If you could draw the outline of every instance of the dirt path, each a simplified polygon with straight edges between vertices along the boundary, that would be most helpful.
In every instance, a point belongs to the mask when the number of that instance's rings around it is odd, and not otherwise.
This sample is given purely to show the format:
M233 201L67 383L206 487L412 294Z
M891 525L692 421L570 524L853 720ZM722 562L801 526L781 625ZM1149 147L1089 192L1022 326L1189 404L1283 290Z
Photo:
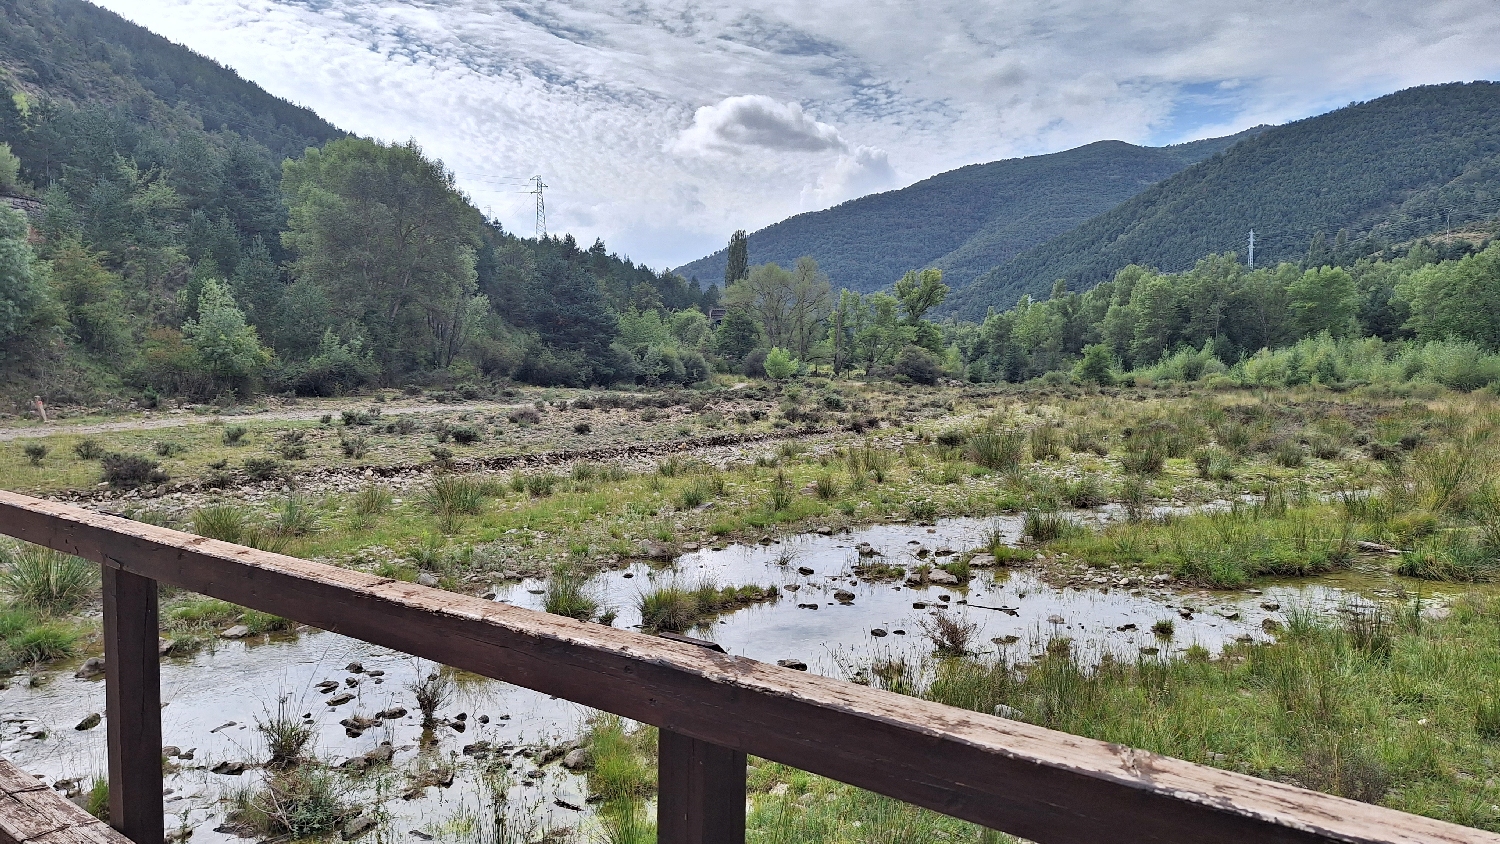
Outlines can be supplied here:
M226 422L251 421L305 421L317 419L328 413L337 413L341 408L322 406L318 408L276 411L222 417L208 416L188 411L169 411L162 416L113 422L74 424L65 421L25 428L0 429L0 442L43 437L55 434L95 434L117 431L162 429L209 423L210 419L219 418ZM461 404L386 405L381 407L383 416L409 415L435 413L459 409L469 412L485 412L508 411L527 406L521 403L468 402Z

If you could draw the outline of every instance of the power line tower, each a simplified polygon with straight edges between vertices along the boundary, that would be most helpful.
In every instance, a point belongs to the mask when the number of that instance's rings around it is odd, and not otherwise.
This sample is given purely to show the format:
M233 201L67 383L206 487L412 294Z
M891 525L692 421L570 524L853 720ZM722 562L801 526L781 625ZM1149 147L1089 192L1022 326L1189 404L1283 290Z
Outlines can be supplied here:
M1252 228L1249 233L1248 250L1248 268L1253 270L1254 268L1255 234Z
M537 175L528 180L534 183L534 188L529 192L536 197L536 209L535 236L540 241L547 236L543 190L546 186L543 182L541 176Z

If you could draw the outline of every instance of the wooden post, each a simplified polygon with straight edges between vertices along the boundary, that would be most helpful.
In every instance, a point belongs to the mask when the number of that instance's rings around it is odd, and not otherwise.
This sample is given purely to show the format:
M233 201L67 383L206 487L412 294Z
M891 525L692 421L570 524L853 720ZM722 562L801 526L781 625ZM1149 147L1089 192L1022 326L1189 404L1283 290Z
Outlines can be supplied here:
M744 844L745 837L746 754L663 729L659 732L658 844Z
M106 699L110 825L137 844L161 844L165 836L161 748L159 638L157 581L122 570L106 562L102 570L103 610L106 662Z

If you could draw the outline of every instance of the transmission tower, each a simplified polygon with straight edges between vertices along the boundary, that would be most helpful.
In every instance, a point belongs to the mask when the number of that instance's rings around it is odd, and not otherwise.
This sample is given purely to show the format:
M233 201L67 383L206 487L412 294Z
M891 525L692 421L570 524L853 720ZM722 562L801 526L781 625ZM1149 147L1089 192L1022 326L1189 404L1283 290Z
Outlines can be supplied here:
M547 236L543 190L546 186L543 182L541 176L537 175L528 180L534 183L534 188L530 191L536 198L536 210L535 233L536 237L539 241Z
M1252 228L1249 233L1248 252L1248 265L1249 269L1254 270L1255 233Z

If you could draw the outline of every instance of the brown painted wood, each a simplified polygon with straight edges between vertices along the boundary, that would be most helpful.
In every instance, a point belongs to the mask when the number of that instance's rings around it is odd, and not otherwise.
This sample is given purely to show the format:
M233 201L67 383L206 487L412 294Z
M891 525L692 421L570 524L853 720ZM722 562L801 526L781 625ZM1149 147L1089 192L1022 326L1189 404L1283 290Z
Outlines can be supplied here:
M110 825L137 844L161 844L165 835L161 749L158 593L156 580L121 568L106 556L103 560L103 612L106 664L106 715L108 756Z
M629 717L701 741L770 759L1046 844L1069 842L1360 842L1364 844L1500 844L1497 835L1004 719L975 713L661 639L233 545L0 491L0 532L120 568L126 571Z
M660 730L658 745L658 844L742 844L745 840L746 754L666 730Z

